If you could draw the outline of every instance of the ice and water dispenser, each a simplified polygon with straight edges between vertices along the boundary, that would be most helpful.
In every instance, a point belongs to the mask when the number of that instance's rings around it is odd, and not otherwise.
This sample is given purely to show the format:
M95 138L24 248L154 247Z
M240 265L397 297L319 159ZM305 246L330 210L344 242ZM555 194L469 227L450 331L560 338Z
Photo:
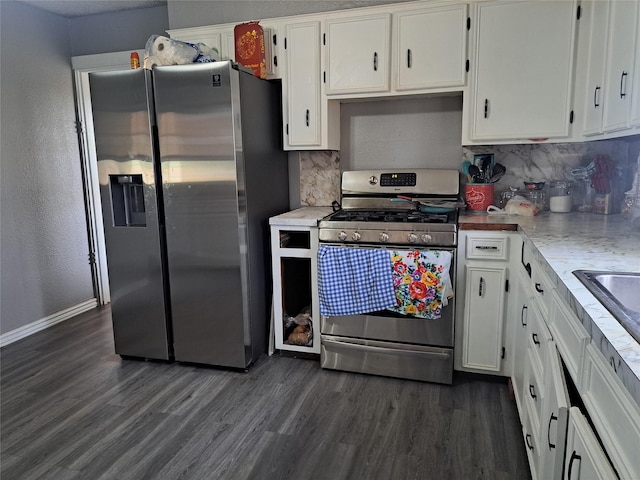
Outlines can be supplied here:
M110 190L112 206L114 226L131 226L135 227L146 226L145 204L144 197L144 186L142 174L131 174L127 175L110 175Z

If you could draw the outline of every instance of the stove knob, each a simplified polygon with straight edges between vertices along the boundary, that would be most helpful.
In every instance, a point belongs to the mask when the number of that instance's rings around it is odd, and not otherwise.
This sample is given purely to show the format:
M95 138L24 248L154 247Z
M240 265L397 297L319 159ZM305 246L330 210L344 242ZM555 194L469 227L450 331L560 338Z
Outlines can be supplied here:
M387 242L389 239L389 235L385 232L381 232L379 236L379 240L382 242Z
M417 235L414 233L410 233L409 235L408 233L407 239L409 243L416 243L418 239Z
M358 232L354 232L352 235L352 239L355 241L356 241L360 240L361 236L362 235Z
M377 177L375 176L371 176L369 179L369 183L372 185L376 185L378 181Z
M343 231L341 231L338 235L338 239L342 241L346 240L347 236L347 233Z
M429 234L422 234L420 238L423 243L430 243L432 240L432 236Z

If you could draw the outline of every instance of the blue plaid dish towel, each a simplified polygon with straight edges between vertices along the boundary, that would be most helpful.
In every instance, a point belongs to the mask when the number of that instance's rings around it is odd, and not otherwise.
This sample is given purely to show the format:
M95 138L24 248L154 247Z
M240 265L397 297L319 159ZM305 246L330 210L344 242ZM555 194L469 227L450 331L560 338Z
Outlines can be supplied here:
M376 311L397 305L393 281L392 268L388 251L381 249L351 248L334 247L321 245L318 252L318 280L320 311L325 316L351 315Z

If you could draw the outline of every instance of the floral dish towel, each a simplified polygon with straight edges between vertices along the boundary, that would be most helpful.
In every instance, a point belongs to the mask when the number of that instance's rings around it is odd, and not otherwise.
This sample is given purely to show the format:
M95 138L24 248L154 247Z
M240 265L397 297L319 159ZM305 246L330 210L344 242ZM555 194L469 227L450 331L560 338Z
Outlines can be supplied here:
M441 317L442 308L448 304L448 299L452 297L453 290L449 272L452 258L451 252L434 250L424 251L400 251L392 250L390 254L393 267L393 281L397 303L397 306L386 309L405 315L429 319L437 319Z

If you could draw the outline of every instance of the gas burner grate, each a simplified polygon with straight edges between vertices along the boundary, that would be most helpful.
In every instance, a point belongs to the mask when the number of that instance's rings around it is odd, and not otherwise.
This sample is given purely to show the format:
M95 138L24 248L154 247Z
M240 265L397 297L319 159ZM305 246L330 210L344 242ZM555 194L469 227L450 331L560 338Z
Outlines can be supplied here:
M442 214L426 213L414 211L354 211L340 210L332 215L330 218L333 221L370 222L385 222L408 223L446 223L450 220L447 214Z

